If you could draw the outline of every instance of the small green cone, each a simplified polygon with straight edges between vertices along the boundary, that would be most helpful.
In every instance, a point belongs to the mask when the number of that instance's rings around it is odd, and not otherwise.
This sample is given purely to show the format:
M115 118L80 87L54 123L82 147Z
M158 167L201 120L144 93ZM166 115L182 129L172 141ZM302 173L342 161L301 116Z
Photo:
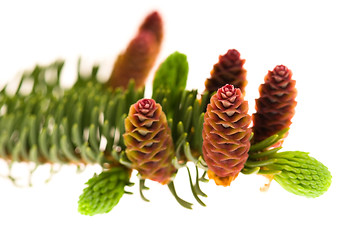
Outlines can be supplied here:
M297 195L313 198L320 196L327 191L331 184L332 177L330 172L328 168L314 158L309 156L308 153L297 151L288 151L277 153L271 157L277 159L276 163L273 164L268 168L282 170L280 174L274 176L274 178L282 187L288 191Z
M79 197L78 206L78 210L81 214L90 216L98 214L107 213L113 209L118 203L120 199L124 193L124 187L129 183L130 173L129 169L122 167L114 168L108 171L105 171L98 175L95 174L86 184L88 185L83 191L82 195Z

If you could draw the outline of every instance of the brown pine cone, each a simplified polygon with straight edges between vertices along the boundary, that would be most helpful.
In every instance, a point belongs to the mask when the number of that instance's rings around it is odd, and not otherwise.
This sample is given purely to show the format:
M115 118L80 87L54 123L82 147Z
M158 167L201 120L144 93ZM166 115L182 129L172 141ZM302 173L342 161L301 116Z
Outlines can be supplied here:
M176 170L172 163L172 159L174 156L174 148L170 129L168 126L166 117L161 106L152 99L142 99L131 106L128 116L125 120L125 134L123 135L126 148L125 152L128 158L133 164L133 168L137 170L143 179L148 179L159 182L162 184L168 184Z
M209 167L208 174L209 178L214 179L217 185L229 186L232 181L236 178L243 167L248 157L248 153L250 145L251 128L248 128L252 118L247 114L248 110L248 102L243 100L243 96L239 88L236 88L232 85L226 85L221 88L212 97L207 107L206 113L204 117L204 122L202 134L203 138L203 157Z
M211 77L205 81L205 86L207 91L212 92L216 91L220 88L227 84L230 84L237 88L241 88L240 89L243 95L245 94L245 88L247 84L246 76L247 72L243 67L245 60L240 58L240 54L236 49L231 49L224 55L219 56L219 63L215 64L211 72Z
M259 86L260 98L256 100L256 113L252 115L253 121L253 131L254 135L253 140L255 144L275 134L281 130L287 128L292 124L291 120L294 115L297 102L295 100L297 93L295 86L295 80L292 80L292 72L285 65L277 65L273 71L269 71L265 78L265 83Z

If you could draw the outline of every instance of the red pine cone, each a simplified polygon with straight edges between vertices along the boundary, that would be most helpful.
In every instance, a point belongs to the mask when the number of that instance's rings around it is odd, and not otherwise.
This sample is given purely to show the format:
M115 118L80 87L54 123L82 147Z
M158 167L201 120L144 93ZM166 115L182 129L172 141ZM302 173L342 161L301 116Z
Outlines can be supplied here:
M273 71L269 71L265 78L265 83L259 86L260 98L256 100L256 113L252 115L253 121L253 129L254 135L253 140L255 143L263 140L290 126L292 122L290 121L294 115L297 102L295 100L297 93L295 86L295 80L292 80L292 72L285 65L277 65Z
M146 18L140 27L138 32L134 39L130 42L125 51L126 52L120 54L115 62L108 84L113 88L120 87L127 88L130 79L134 79L136 87L139 88L144 86L146 79L154 64L157 56L160 50L161 44L163 37L163 24L162 20L157 12L153 12Z
M248 157L248 153L250 145L251 128L248 127L251 121L251 116L247 114L248 110L248 102L243 100L243 96L239 88L236 88L232 85L228 84L217 90L217 94L213 95L208 105L204 118L204 122L202 134L203 138L203 157L207 164L209 169L208 174L209 178L214 179L217 185L229 186L232 181L236 178L243 167Z
M148 15L142 24L139 28L139 32L142 31L149 31L153 33L159 43L161 43L163 38L163 23L161 17L158 12L154 11L154 12Z
M125 132L123 136L126 147L125 151L128 158L133 164L133 168L137 170L143 179L150 179L165 184L169 183L173 174L177 171L172 164L172 159L174 155L174 148L170 129L168 126L166 117L161 106L152 99L141 99L130 107L129 115L125 120Z
M245 94L245 88L247 84L246 76L247 72L243 67L245 60L240 58L240 54L236 49L231 49L224 55L219 56L219 63L215 64L211 72L211 77L206 80L205 85L207 91L212 92L216 91L220 88L226 84L230 84L237 88L241 88L240 89L243 95Z

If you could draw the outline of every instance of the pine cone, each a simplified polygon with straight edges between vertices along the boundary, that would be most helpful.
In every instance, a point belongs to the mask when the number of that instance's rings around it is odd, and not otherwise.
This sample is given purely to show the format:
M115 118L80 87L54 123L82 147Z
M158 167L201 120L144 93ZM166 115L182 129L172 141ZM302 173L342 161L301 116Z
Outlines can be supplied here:
M206 80L205 85L207 91L212 92L216 91L220 88L226 84L230 84L237 88L241 88L240 89L243 95L245 94L245 88L247 84L246 76L247 72L243 67L245 60L240 58L240 54L236 49L231 49L224 55L219 56L219 63L215 64L211 73L211 77Z
M236 178L243 167L248 157L248 153L250 146L250 141L251 129L248 127L251 121L251 117L247 114L248 110L248 102L243 100L243 96L239 88L227 84L218 90L217 94L213 95L208 105L204 118L204 122L202 134L203 138L203 156L209 168L208 174L209 178L214 179L217 185L229 186L232 181Z
M291 120L294 115L297 102L295 100L297 93L295 86L295 80L292 80L292 72L285 66L279 65L275 67L273 71L269 71L265 78L265 83L260 86L259 90L260 94L260 98L256 100L256 113L252 115L253 121L253 131L254 133L253 142L259 142L275 134L281 130L287 128L292 124Z
M148 31L153 33L158 43L161 43L163 38L163 23L161 17L158 12L154 12L148 15L142 24L139 28L139 32L144 31Z
M131 106L128 116L125 120L125 134L123 135L126 148L125 152L129 160L133 163L133 167L137 170L143 179L150 179L165 184L169 183L172 175L177 171L171 163L174 153L174 148L170 129L168 126L166 117L161 106L152 99L142 99Z
M108 84L113 88L120 87L126 88L130 80L134 79L136 87L139 88L144 87L146 79L156 60L156 58L160 50L161 44L163 37L163 25L162 20L157 12L152 12L144 21L140 27L138 32L134 39L129 44L125 52L120 54L115 62Z

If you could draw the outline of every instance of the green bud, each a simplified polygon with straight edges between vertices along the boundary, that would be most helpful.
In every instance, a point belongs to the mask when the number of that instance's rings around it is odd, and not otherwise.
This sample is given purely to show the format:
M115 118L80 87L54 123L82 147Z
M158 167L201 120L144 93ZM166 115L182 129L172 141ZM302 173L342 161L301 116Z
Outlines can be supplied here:
M91 216L96 214L107 213L113 209L118 203L120 199L124 193L124 188L129 182L130 175L128 169L122 168L115 168L103 172L99 175L95 175L85 184L89 185L84 189L82 194L79 198L78 205L78 211L82 214Z
M327 191L331 184L331 180L332 176L327 167L325 166L314 158L309 156L308 153L297 151L287 151L274 154L272 157L278 160L275 163L267 167L271 169L275 169L283 171L279 174L274 176L274 178L282 187L288 191L297 195L313 198L320 196Z

